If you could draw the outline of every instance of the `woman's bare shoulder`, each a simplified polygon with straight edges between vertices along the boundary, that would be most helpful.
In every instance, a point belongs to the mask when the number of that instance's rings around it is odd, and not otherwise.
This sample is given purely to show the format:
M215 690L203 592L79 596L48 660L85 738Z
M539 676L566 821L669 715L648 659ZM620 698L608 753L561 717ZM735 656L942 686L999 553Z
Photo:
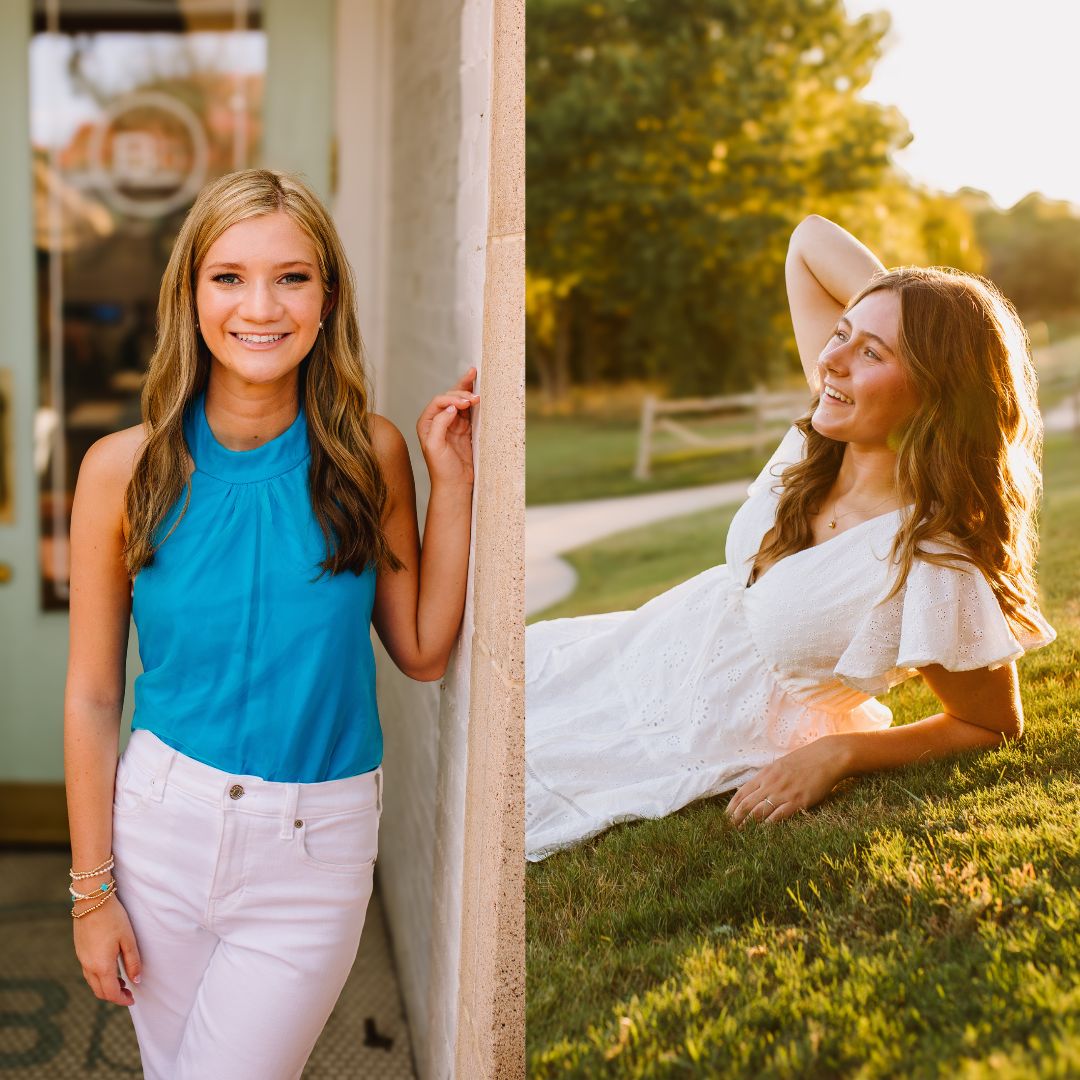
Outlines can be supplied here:
M380 414L372 412L369 416L369 429L373 447L381 465L385 466L408 458L408 449L403 434L393 422Z
M84 459L84 467L89 463L97 480L125 487L130 479L139 451L148 437L145 423L140 423L105 435L92 444Z
M124 484L130 479L137 455L147 436L145 424L141 423L105 435L94 442L85 454L80 472L86 472L95 483Z
M79 473L79 486L87 490L101 506L109 506L125 538L128 532L128 522L125 510L125 495L138 453L147 437L145 424L141 423L105 435L94 442L83 457Z

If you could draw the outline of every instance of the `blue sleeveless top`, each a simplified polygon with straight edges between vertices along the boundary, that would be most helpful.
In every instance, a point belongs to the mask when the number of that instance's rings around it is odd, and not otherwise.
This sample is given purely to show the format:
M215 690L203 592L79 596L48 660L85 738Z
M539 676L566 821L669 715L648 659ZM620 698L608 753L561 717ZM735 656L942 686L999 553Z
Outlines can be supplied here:
M383 746L375 693L375 672L370 630L376 575L372 566L358 576L351 570L313 582L327 547L311 506L308 479L310 457L306 414L302 400L296 420L279 436L249 451L233 451L217 442L205 417L205 390L190 401L183 418L185 438L195 464L189 504L178 525L133 580L132 607L144 671L135 679L133 729L146 728L183 754L225 771L277 781L318 782L372 771L382 762ZM186 488L153 534L155 543L169 532L184 506Z

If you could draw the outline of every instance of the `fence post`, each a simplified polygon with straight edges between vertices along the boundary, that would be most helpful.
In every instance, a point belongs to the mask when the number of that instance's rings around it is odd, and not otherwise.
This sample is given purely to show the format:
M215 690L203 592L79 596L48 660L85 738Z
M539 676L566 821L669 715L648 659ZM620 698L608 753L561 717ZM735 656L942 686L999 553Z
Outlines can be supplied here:
M650 478L651 445L656 399L652 393L645 395L642 405L642 409L637 458L634 473L634 478L643 481Z
M755 453L759 458L765 455L767 448L767 434L766 414L768 402L768 392L766 386L762 383L758 383L755 389L756 397L754 405L755 431L755 439L754 443Z

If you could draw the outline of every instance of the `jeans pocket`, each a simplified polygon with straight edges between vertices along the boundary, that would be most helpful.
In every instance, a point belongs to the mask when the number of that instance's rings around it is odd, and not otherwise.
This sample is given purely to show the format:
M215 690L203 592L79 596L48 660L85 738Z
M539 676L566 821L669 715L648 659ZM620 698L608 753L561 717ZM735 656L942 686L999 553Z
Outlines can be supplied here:
M133 768L121 758L118 764L114 783L113 810L114 817L133 817L143 812L147 807L146 789L141 772Z
M306 819L296 828L298 849L301 860L308 865L323 870L342 873L356 873L372 867L377 856L379 816L378 807L371 805L358 810Z

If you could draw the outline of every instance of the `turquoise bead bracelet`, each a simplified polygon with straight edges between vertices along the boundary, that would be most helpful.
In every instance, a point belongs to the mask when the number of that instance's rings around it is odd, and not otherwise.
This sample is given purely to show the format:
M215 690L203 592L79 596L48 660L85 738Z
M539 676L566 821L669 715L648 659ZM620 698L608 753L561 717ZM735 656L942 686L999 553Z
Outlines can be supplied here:
M77 892L73 887L69 887L69 892L73 906L77 900L95 898L101 893L108 892L111 887L116 884L114 878L109 881L100 885L94 892L86 894Z

